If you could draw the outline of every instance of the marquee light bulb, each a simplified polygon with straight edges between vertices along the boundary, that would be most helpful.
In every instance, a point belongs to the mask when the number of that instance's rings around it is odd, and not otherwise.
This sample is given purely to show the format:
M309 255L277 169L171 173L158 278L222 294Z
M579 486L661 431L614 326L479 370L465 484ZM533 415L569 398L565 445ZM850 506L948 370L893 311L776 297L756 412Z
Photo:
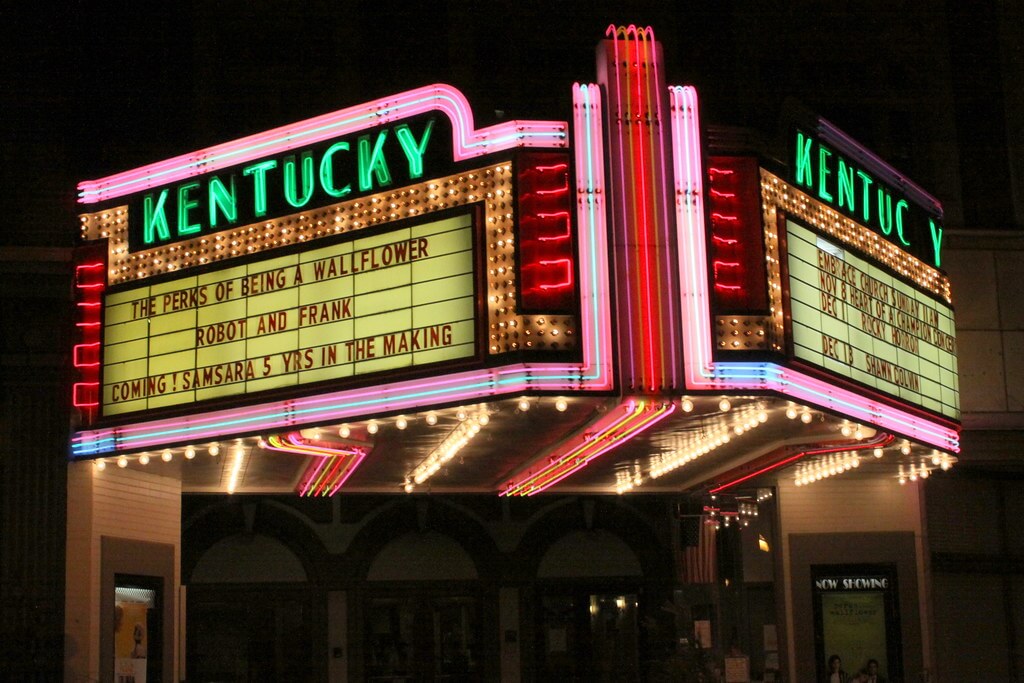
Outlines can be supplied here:
M785 414L788 419L792 420L797 418L798 412L794 406L791 405L787 407Z
M489 415L486 413L481 413L477 418L477 423L481 426L485 426L489 423L490 419Z
M558 412L565 412L568 406L567 401L563 398L558 398L555 403L555 407Z
M521 398L518 402L518 409L522 412L527 412L530 408L530 404L527 398Z
M438 418L436 413L430 412L425 416L425 421L428 425L433 426L437 424Z
M367 432L370 434L376 434L379 430L379 426L376 421L372 421L367 424Z
M399 416L396 420L395 425L397 429L401 430L405 430L408 426L408 419L404 416Z
M139 460L138 460L140 464L145 466L146 465L150 462L150 456L146 453L144 453L139 456Z
M911 451L911 446L909 441L904 441L904 443L900 446L900 450L903 455L906 456L910 455Z
M103 460L97 460L96 463L96 468L98 471L102 471L106 469L106 462Z
M694 408L694 404L692 400L688 398L684 398L680 405L681 409L685 412L691 412Z
M343 424L338 428L338 433L341 438L348 438L351 434L351 429L348 424Z
M720 411L724 412L728 412L732 406L730 401L726 398L722 398L718 405Z
M117 463L118 467L122 469L126 468L128 464L128 461L126 457L122 456L118 458Z
M162 452L161 457L162 461L166 462L170 462L172 460L173 456L172 452L168 449L166 449Z
M194 447L188 446L185 450L184 455L186 459L190 460L194 459L196 455L196 451Z
M801 423L808 424L812 421L813 417L810 411L804 411L800 416Z
M873 455L875 458L879 458L883 457L884 453L884 452L882 448L875 448L873 451Z
M218 443L214 443L209 446L208 451L210 456L215 457L219 455L220 451L220 447Z

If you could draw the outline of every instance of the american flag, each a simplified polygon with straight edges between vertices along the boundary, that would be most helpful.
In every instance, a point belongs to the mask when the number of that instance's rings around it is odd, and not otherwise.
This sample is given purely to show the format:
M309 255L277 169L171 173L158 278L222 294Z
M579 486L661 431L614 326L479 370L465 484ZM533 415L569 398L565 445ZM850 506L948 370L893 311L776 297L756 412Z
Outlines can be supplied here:
M717 579L717 534L716 525L701 517L692 517L681 520L682 529L680 549L677 555L677 564L680 583L715 583Z

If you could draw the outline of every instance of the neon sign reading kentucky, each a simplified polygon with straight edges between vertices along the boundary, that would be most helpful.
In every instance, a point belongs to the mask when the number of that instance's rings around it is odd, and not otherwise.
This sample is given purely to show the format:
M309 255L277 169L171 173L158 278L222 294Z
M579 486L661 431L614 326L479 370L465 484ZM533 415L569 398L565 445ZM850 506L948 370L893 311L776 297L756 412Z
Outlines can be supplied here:
M430 142L434 137L435 117L366 131L361 134L329 141L284 155L266 158L142 193L130 203L130 242L132 250L145 249L232 227L318 207L417 179L424 175Z
M797 129L791 160L791 177L794 184L852 219L881 234L888 240L935 267L941 267L941 252L943 232L940 218L930 213L926 208L908 200L900 190L881 181L879 177L826 144Z

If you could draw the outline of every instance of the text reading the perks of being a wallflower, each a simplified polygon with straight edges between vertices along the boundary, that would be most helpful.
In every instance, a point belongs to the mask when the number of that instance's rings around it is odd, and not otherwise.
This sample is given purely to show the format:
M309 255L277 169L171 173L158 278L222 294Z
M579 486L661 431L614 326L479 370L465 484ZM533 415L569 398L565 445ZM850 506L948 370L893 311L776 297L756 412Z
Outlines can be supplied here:
M103 399L105 415L110 415L394 369L473 356L475 347L475 300L470 216L460 216L276 258L217 270L156 285L127 289L108 295L105 302Z

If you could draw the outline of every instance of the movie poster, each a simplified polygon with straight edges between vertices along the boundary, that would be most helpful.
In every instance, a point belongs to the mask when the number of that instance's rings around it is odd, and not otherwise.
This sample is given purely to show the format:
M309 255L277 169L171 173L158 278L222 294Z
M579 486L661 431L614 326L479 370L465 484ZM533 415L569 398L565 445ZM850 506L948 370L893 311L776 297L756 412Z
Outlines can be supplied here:
M143 602L117 601L115 605L114 620L114 652L115 656L114 683L146 683L146 674L148 635L147 616L150 606Z
M853 670L864 665L870 659L877 659L884 667L887 660L887 646L884 592L847 592L825 593L821 595L822 607L822 621L825 651L832 654L839 654L848 670Z

